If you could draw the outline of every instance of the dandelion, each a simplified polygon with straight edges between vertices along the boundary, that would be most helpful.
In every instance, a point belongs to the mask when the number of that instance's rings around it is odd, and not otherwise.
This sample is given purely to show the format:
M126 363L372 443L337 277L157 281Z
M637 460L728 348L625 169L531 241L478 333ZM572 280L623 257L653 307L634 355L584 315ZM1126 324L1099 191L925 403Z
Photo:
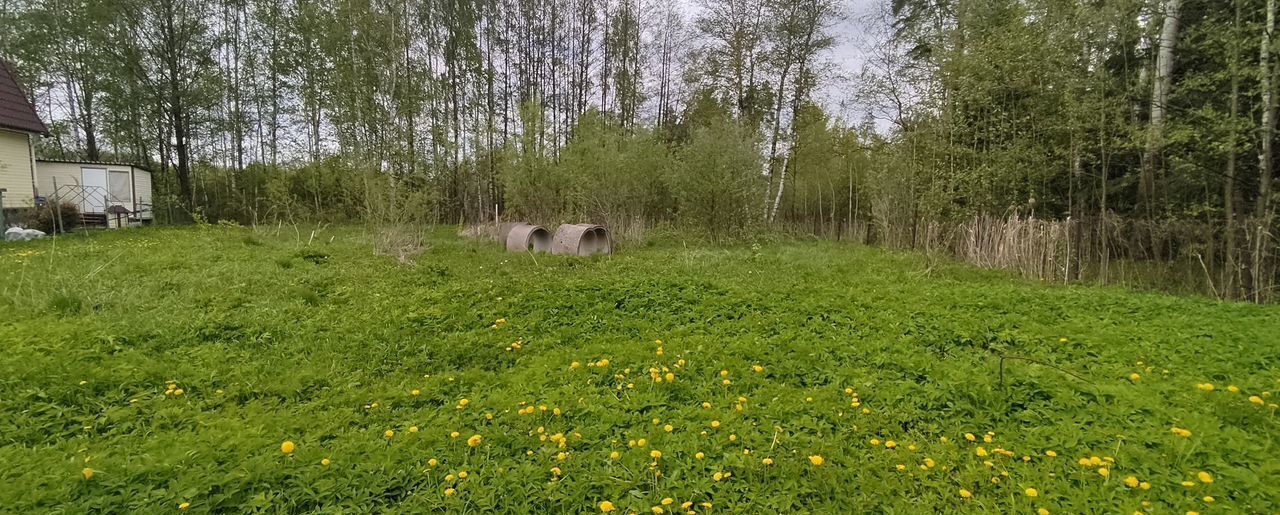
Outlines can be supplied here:
M760 373L764 371L764 367L760 365L756 364L758 365L753 365L752 370L757 373Z
M331 464L331 460L330 459L326 457L321 460L321 465L326 467L330 465Z
M664 509L662 507L658 506L653 506L651 509L651 513L655 514L656 515L660 515L664 513Z
M577 361L575 361L570 364L570 368L573 369L577 369L581 367L581 363Z
M455 495L456 491L457 490L451 487L450 488L446 488L443 493L446 497Z
M988 451L983 447L978 447L975 452L977 456L981 457L985 457L989 455Z
M1216 500L1214 497L1210 496L1206 496L1202 498L1203 501L1207 503L1212 503Z
M896 441L890 440L886 440L884 446L889 449L894 449L897 445Z
M612 512L616 509L613 503L609 501L603 501L599 503L599 508L601 512L606 513Z
M483 439L481 435L476 434L468 438L467 442L468 446L472 447L476 447L480 445Z
M295 450L296 446L292 441L286 441L281 444L280 448L281 452L287 455L291 455Z
M414 389L409 393L413 396L420 396L421 392L419 389Z
M640 447L645 447L647 444L647 440L643 438L637 440L637 446Z
M1260 397L1256 395L1253 395L1248 398L1249 402L1250 402L1256 405L1262 405L1264 404L1264 400Z
M661 451L655 449L650 452L650 457L656 460L657 459L661 458L663 454L662 453Z
M964 489L960 489L959 491L959 495L963 498L967 499L972 498L973 494L968 490Z
M428 460L428 466L433 468L437 466L438 466L439 462L436 458L432 458Z
M710 409L712 406L712 404L708 402L703 402L701 406L705 409Z
M1045 453L1046 457L1054 457L1058 456L1058 452L1057 454L1056 451L1050 450L1045 451Z
M717 420L713 420L712 422L711 420L710 426L713 428L717 428L719 427L721 423Z
M1181 485L1187 488L1191 488L1195 486L1195 482L1187 480L1189 481L1185 481L1181 482Z
M820 455L812 455L808 457L811 464L815 466L821 466L825 463L825 459Z
M409 432L412 433L417 433L419 430L418 426L412 426L409 428Z
M1171 428L1171 432L1176 435L1182 437L1187 438L1193 435L1191 431L1174 426Z
M1140 380L1141 378L1140 374L1139 374L1135 372L1129 375L1129 379L1132 381L1136 382Z
M452 438L456 438L460 436L460 433L456 431L452 431L449 436ZM390 437L390 436L391 435L387 436Z
M1240 390L1238 386L1234 385L1228 385L1227 390L1231 393L1238 393Z
M561 469L558 467L552 467L550 471L554 476L560 476L562 473Z
M91 468L84 468L81 473L85 480L90 480L95 476L95 471Z
M1105 477L1109 477L1110 473L1109 469L1104 467L1105 468L1101 468L1097 469L1097 473L1102 476Z
M761 460L762 464L767 466L772 465L774 464L774 460L771 458L765 458Z
M1214 482L1212 475L1205 471L1201 471L1196 475L1199 481L1206 484L1210 484Z
M698 452L695 454L695 458L699 460L703 459L705 458L705 454L702 452Z
M1140 484L1139 480L1134 476L1127 476L1123 481L1126 486L1130 488L1137 488Z
M1032 497L1033 498L1038 496L1038 491L1034 488L1028 488L1024 490L1024 494L1028 497Z
M1139 488L1143 490L1150 490L1151 486L1152 485L1148 482L1143 481L1139 484Z
M730 434L728 438L730 442L735 442L737 439L737 435L735 434Z
M1037 515L1050 515L1050 511L1047 509L1042 507L1037 509Z
M385 431L384 430L384 434L385 438L389 439L393 438L395 434L394 430L389 429Z
M966 433L965 432L964 437L967 441L972 442L976 441L976 436L971 433Z
M621 454L617 451L612 451L609 455L609 459L611 460L615 460L619 459L620 455Z

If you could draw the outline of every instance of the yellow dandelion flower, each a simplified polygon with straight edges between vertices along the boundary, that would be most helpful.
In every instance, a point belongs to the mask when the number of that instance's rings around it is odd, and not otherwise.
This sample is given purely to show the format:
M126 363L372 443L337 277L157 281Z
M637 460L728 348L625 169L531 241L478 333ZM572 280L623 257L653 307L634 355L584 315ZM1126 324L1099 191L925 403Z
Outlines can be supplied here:
M1140 374L1139 374L1135 372L1129 375L1130 380L1135 382L1140 380L1141 378Z
M972 442L976 440L976 436L971 433L964 433L964 438L968 441Z
M432 458L428 460L428 466L433 468L437 466L438 466L439 462L436 458Z
M1152 485L1148 482L1143 482L1139 483L1139 488L1143 490L1150 490L1151 486Z
M1123 481L1125 485L1131 488L1135 488L1140 485L1140 481L1134 476L1127 476Z
M1209 484L1214 482L1212 475L1205 471L1201 471L1197 473L1197 477L1202 483Z
M764 367L760 365L756 364L758 365L753 365L752 370L755 372L759 373L764 371Z
M412 426L409 428L409 432L412 433L417 433L419 430L418 426Z
M475 447L479 446L482 442L483 436L476 434L467 439L467 444L471 447Z
M1253 395L1248 398L1249 402L1250 402L1256 405L1263 405L1265 401L1260 397L1256 395Z
M702 452L698 452L695 454L695 458L699 460L703 459L705 458L705 454Z
M672 498L668 497L663 499L662 498L661 504L665 506L673 505L674 501Z
M1227 390L1231 393L1238 393L1240 390L1239 386L1233 385L1228 385Z
M456 491L457 490L451 487L450 488L446 488L443 492L445 496L451 496L455 495Z
M1027 488L1024 490L1024 494L1028 497L1033 497L1033 498L1038 496L1038 491L1034 488Z
M812 455L808 457L811 464L815 466L821 466L825 463L825 459L820 455Z
M886 440L884 444L885 448L891 449L895 448L897 445L896 441L890 440Z
M655 449L650 452L650 457L654 459L658 459L662 457L662 455L663 455L661 451Z
M320 463L321 463L322 466L328 466L331 464L331 460L327 457L322 459Z
M1097 469L1097 473L1102 476L1105 477L1109 477L1110 473L1110 469L1104 467L1102 468Z
M710 426L713 428L717 428L721 425L720 421L716 420L714 420L710 422Z
M414 389L409 393L413 396L419 396L421 395L421 391L418 389Z
M774 464L774 460L771 458L765 458L761 460L762 464L767 466L770 465Z
M385 431L384 430L384 434L385 438L389 439L393 438L395 434L394 430L389 429Z
M295 444L291 441L284 441L280 446L281 452L287 455L292 454L296 448Z
M668 424L663 427L663 428L665 432L669 433L673 432L674 429L672 425Z
M599 508L601 512L606 513L612 512L616 509L613 503L609 501L603 501L599 503Z
M617 451L613 451L609 454L609 458L612 460L616 460L620 457L620 453Z
M95 476L95 471L91 468L84 468L81 472L84 479L86 480L90 480Z
M1050 511L1047 509L1042 507L1037 509L1037 514L1040 515L1050 515Z
M1050 450L1045 451L1045 453L1046 457L1054 457L1058 456L1058 452L1057 454L1056 451Z
M967 499L972 498L973 494L968 490L964 489L960 489L959 491L959 495L963 498Z
M645 447L647 444L647 440L643 438L637 440L637 446L640 447Z

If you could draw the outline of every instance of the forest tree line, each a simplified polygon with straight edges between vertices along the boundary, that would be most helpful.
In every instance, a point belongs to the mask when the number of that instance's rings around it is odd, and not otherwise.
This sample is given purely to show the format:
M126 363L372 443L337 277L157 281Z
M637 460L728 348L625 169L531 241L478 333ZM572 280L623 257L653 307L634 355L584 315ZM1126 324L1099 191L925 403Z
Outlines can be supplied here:
M399 0L0 0L0 56L13 62L54 134L39 147L44 156L137 162L157 171L163 216L263 222L280 219L375 219L472 224L510 218L607 222L623 232L664 225L692 228L714 238L736 238L762 226L897 247L947 251L969 261L1051 279L1138 282L1258 302L1277 297L1274 171L1277 77L1275 0L890 0L859 10L839 0L453 0L434 2ZM851 37L862 57L856 67L842 66L835 51Z

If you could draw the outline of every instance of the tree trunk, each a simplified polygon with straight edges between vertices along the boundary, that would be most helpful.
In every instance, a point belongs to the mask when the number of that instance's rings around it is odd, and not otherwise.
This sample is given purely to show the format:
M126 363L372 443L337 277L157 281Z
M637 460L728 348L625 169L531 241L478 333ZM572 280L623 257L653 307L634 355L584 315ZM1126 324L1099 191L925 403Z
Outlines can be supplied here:
M1273 176L1273 144L1276 120L1276 111L1275 70L1271 62L1274 44L1274 34L1276 22L1276 0L1266 0L1266 23L1260 49L1260 84L1262 100L1262 117L1260 130L1259 165L1259 193L1255 208L1257 232L1254 238L1251 272L1253 287L1253 301L1260 301L1264 290L1270 285L1265 275L1266 246L1263 242L1268 239L1271 213L1270 199Z
M1181 0L1167 0L1165 7L1165 15L1159 40L1151 98L1150 117L1146 145L1142 165L1139 189L1139 204L1146 217L1154 217L1156 191L1155 180L1157 161L1162 145L1163 131L1174 60L1174 49L1178 32L1179 14Z

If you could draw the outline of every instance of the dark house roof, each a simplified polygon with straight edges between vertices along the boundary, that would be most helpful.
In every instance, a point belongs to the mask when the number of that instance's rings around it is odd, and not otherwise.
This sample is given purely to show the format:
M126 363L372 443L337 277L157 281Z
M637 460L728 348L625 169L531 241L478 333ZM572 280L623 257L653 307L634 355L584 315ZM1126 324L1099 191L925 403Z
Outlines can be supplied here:
M151 174L152 170L145 166L116 161L98 161L86 160L64 159L50 159L38 158L36 162L71 164L82 164L108 166L125 167L130 167L142 170Z
M25 93L17 81L12 65L0 58L0 128L44 135L48 135L48 129L40 119Z

